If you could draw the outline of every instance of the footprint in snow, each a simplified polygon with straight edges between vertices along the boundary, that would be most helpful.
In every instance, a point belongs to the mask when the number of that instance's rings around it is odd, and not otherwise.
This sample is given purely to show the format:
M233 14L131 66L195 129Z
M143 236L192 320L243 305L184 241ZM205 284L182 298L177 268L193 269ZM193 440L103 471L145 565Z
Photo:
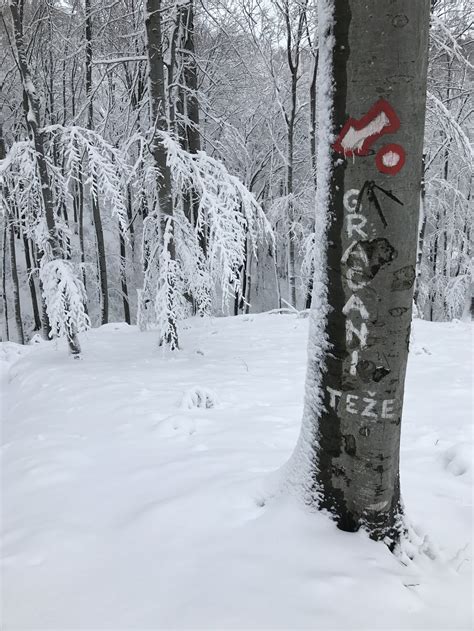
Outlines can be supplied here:
M167 438L181 436L190 436L196 433L196 424L194 419L184 415L177 414L165 418L157 423L154 428L154 434Z
M467 445L459 443L445 450L442 456L443 464L446 471L457 477L462 476L470 471L471 466L470 451Z

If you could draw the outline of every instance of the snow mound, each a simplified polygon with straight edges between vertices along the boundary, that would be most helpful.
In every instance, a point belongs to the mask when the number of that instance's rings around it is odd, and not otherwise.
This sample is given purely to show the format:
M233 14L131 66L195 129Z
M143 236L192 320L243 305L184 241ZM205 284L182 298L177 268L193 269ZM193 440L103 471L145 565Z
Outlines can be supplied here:
M13 364L22 357L30 352L30 348L26 346L12 342L4 342L0 344L0 362L4 362L9 365Z
M216 407L218 404L218 398L214 392L206 388L197 386L191 388L185 392L181 404L181 409L193 409L197 408L210 409Z
M472 451L467 443L458 443L445 450L442 456L443 463L445 470L449 472L454 476L463 476L470 473L472 469Z

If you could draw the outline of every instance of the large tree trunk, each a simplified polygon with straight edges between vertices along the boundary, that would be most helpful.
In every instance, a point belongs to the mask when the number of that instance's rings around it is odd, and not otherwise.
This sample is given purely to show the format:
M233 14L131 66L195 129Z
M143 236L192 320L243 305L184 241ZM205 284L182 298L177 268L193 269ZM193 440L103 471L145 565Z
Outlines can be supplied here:
M98 197L97 195L91 194L92 213L97 247L99 280L101 304L100 315L100 323L105 325L108 321L108 292L107 269L104 237ZM85 12L86 16L85 29L85 37L86 41L85 54L85 81L86 95L88 102L88 112L87 127L92 130L93 128L93 106L92 83L92 22L90 0L85 0ZM94 188L96 188L96 182L94 182Z
M310 469L305 482L312 502L331 513L340 528L349 532L364 528L372 538L385 540L392 548L404 532L399 479L399 445L404 386L410 331L415 271L425 106L429 0L397 0L389 5L378 0L327 0L322 3L334 12L334 22L326 21L323 7L320 49L333 71L332 89L325 78L326 104L320 122L329 126L332 107L332 127L337 140L329 151L329 132L324 130L319 150L318 197L328 216L327 274L328 310L322 332L328 345L321 356L322 339L310 339L305 412L301 443L306 446ZM328 51L330 36L335 42Z

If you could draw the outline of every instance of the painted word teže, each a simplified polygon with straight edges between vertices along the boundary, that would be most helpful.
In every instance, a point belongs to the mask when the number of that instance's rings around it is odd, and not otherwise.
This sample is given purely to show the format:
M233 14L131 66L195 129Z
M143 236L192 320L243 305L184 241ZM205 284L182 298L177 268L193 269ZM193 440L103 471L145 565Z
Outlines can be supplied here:
M367 392L366 396L362 396L343 392L332 388L328 386L327 391L329 395L329 405L335 410L340 412L340 406L342 405L346 412L368 418L375 419L379 418L386 419L396 419L395 408L395 399L385 399L378 401L375 397L376 392Z

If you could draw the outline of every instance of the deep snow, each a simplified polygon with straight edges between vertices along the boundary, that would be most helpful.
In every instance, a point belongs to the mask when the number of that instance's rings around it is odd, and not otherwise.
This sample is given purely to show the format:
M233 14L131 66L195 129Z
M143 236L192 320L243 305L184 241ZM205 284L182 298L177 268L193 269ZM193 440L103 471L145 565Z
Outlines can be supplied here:
M433 561L423 555L405 567L381 545L362 535L339 532L325 515L308 513L292 499L283 497L265 502L269 473L285 463L297 439L303 403L307 321L292 315L260 315L189 321L182 335L183 350L170 357L157 349L156 336L122 324L107 325L82 335L83 362L68 359L63 343L44 343L26 348L9 343L2 345L2 455L3 629L224 629L453 629L471 629L472 479L471 377L472 327L466 323L438 324L414 321L402 435L402 491L409 517L419 533L427 534L438 557ZM193 407L199 399L208 407Z

